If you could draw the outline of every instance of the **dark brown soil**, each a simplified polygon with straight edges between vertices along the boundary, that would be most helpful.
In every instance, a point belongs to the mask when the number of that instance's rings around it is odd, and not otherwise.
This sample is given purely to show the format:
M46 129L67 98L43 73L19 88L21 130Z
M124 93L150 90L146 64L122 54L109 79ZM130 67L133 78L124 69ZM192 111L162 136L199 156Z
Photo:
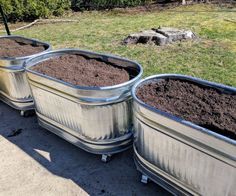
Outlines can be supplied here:
M184 119L194 123L198 125L216 132L233 139L236 139L236 94L232 94L232 95L224 93L212 88L205 87L189 82L182 80L167 79L165 80L158 80L145 84L137 89L136 93L138 98L147 104L162 111L166 112Z
M20 57L32 55L43 51L45 50L44 46L40 45L37 45L29 44L19 41L11 39L5 38L1 38L0 41L0 57Z
M106 86L110 86L126 82L130 79L129 73L124 69L120 67L116 66L94 59L89 59L84 57L80 55L62 55L62 56L50 59L39 64L34 67L33 66L33 70L44 74L75 85L84 86L102 87Z

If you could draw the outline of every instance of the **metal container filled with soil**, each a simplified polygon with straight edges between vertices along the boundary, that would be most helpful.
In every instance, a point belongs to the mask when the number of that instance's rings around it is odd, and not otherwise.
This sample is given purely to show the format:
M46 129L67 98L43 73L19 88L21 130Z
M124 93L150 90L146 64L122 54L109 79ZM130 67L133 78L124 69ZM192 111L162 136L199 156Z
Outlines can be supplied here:
M102 154L105 162L110 155L124 150L131 146L132 142L132 108L131 89L135 82L141 78L142 72L142 67L137 63L121 58L82 50L72 49L58 50L60 51L49 52L31 59L26 62L26 71L34 100L40 125L90 153Z
M174 194L223 196L221 195L235 195L236 191L236 95L236 88L223 85L183 75L167 74L149 77L135 84L132 90L133 101L134 129L134 141L135 161L137 168L142 174L142 182L146 183L149 178L162 186Z
M32 39L26 38L19 36L1 36L0 39L0 99L9 105L14 108L22 111L22 115L26 111L34 108L29 86L27 82L25 73L23 65L24 61L30 58L49 50L51 48L49 44Z

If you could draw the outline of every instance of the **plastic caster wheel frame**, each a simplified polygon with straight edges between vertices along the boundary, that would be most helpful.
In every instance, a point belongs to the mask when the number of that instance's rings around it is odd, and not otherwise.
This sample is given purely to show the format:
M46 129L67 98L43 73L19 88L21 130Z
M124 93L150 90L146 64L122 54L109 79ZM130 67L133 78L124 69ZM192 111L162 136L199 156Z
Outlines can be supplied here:
M26 111L20 111L20 115L24 117L29 117L34 115L35 114L34 110L30 110Z
M142 183L147 184L149 180L148 176L147 176L143 174L142 173L141 181Z
M103 154L101 159L102 161L102 162L106 163L110 161L111 159L111 155L109 155Z

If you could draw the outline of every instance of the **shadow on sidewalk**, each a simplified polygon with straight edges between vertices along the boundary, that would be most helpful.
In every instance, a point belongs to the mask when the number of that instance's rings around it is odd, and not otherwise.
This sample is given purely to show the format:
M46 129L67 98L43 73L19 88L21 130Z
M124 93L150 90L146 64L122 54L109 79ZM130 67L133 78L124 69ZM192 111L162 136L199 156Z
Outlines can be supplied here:
M133 160L132 149L122 153L115 155L109 163L105 163L101 162L101 156L90 154L78 148L39 126L37 120L36 116L25 118L20 116L19 112L0 102L0 134L9 141L17 146L49 171L54 174L61 177L72 180L89 194L94 195L171 195L153 182L146 185L142 184L140 181L141 174L136 169ZM40 151L48 153L50 158L44 157Z

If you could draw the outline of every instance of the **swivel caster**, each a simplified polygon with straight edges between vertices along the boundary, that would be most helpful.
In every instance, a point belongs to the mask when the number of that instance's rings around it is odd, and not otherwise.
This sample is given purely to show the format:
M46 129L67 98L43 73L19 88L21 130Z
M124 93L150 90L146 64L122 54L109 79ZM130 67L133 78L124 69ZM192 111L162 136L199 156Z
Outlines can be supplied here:
M110 161L111 159L111 155L109 154L103 154L101 160L102 162L106 163Z
M141 181L143 184L147 184L149 180L148 176L147 176L143 174L142 173Z
M30 110L26 111L20 111L20 115L23 117L27 117L32 116L35 114L34 110Z
M20 111L20 115L24 117L26 117L26 111Z

